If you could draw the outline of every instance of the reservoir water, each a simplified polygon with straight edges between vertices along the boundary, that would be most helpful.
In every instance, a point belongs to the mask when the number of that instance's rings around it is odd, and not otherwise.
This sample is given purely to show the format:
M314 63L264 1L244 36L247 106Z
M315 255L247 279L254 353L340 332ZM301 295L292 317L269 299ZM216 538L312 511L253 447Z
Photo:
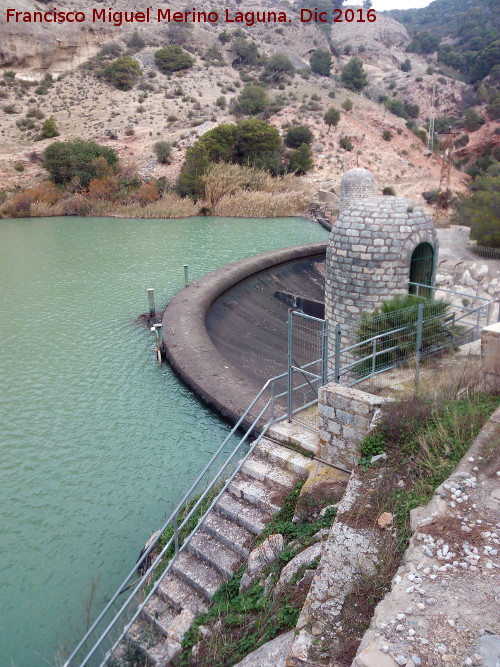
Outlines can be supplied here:
M166 367L156 365L152 333L133 322L147 308L146 288L154 287L157 303L162 308L183 285L183 264L188 264L193 279L238 258L267 250L326 239L327 232L314 223L300 218L258 219L198 218L175 220L54 218L0 220L0 666L35 667L58 664L57 651L72 647L84 631L86 615L94 615L132 567L145 541L160 525L228 431L228 426L200 404Z

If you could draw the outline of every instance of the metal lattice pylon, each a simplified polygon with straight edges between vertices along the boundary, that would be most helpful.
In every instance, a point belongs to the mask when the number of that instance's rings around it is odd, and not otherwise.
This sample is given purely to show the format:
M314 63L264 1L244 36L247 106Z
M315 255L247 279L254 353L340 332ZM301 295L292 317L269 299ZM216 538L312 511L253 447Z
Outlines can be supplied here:
M452 153L454 136L459 133L453 132L450 127L445 133L443 153L441 160L441 169L437 200L435 204L435 221L437 226L444 218L447 222L448 216L448 212L449 200L451 192L450 187L451 169Z

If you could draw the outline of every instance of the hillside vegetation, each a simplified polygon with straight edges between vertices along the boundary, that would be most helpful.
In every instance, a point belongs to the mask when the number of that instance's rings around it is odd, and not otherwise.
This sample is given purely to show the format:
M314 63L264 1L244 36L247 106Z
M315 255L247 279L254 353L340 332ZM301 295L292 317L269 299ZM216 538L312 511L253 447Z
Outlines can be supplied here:
M437 133L452 126L457 133L451 186L453 193L465 193L476 164L497 163L495 125L500 106L495 67L485 79L472 84L459 80L462 74L441 62L443 40L463 55L460 44L425 28L426 10L447 2L450 29L466 25L457 17L465 11L450 0L436 0L429 8L410 12L409 31L392 17L379 13L375 22L326 24L257 24L250 26L174 24L135 29L115 28L109 40L76 62L68 60L57 77L58 60L51 71L37 69L31 73L5 69L0 81L0 211L4 216L67 213L177 216L228 210L234 215L304 213L317 189L335 190L344 170L360 165L374 171L379 191L406 196L420 203L432 205L441 169L442 134L434 136L435 154L426 154L432 90L436 91L435 112ZM52 144L58 146L82 137L115 152L117 162L91 166L91 177L60 179L49 168ZM214 206L205 181L220 161L226 163L231 179L229 190ZM489 19L485 19L475 57L467 51L468 62L473 62L489 38ZM477 35L477 22L465 30L468 49ZM293 196L282 197L283 211L276 204L277 184ZM286 3L276 2L274 7L295 13ZM479 13L487 8L478 0Z

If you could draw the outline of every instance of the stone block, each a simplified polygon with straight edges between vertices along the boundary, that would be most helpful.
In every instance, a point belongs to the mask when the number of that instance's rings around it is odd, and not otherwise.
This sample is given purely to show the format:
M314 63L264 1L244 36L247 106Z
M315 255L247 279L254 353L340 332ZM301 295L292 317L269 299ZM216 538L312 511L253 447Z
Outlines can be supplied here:
M353 422L353 414L349 412L336 408L335 411L335 418L337 422L343 425L350 424L354 423Z
M330 419L334 419L335 415L335 411L334 408L328 405L324 404L320 404L319 406L318 413L320 418Z

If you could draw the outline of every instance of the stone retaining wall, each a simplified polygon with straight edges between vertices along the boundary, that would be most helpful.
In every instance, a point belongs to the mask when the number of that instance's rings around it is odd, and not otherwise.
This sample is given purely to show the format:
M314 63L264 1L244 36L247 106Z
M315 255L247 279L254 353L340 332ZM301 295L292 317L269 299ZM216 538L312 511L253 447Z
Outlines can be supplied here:
M357 463L359 443L369 431L371 427L379 409L388 399L332 382L320 387L318 406L320 441L319 456L327 462L352 468Z

